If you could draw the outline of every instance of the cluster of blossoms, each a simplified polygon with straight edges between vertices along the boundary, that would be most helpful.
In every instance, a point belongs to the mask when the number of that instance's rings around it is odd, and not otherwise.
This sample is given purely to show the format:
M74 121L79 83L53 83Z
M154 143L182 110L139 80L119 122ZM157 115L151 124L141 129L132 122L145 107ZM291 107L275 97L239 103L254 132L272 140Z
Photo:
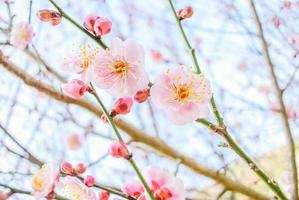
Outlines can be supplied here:
M153 85L149 83L149 79L144 67L145 54L142 46L131 39L123 41L118 38L114 38L109 48L104 50L96 48L90 45L85 45L64 59L62 66L65 71L75 74L78 78L70 80L61 86L64 94L72 98L77 99L81 98L86 92L93 92L90 83L94 83L98 87L105 90L112 95L118 98L115 103L113 108L110 113L111 117L118 115L129 113L133 105L134 101L141 103L146 101L150 97L157 108L164 110L169 119L177 124L185 124L200 118L206 117L208 113L208 103L212 96L209 83L202 74L195 74L188 68L183 66L169 70L158 77L156 81ZM108 192L100 192L98 198L92 188L95 184L95 180L93 176L87 176L83 179L78 177L85 172L86 168L82 163L75 166L67 162L63 162L58 171L53 164L45 164L34 176L32 182L32 187L34 191L34 196L38 198L45 197L49 199L54 199L56 193L61 194L65 197L72 199L89 200L93 200L97 199L104 200L108 199L110 195ZM163 200L181 200L185 199L184 187L181 181L173 175L166 171L153 167L147 167L142 173L152 193L156 199ZM107 18L91 14L87 16L83 24L84 28L96 37L101 37L111 32L112 22ZM122 188L123 193L128 196L140 200L144 200L149 199L149 195L145 191L143 185L137 181L132 181L126 183ZM133 157L124 142L118 139L111 144L108 151L110 155L116 158L123 158L129 160ZM38 12L38 16L41 21L48 22L53 25L59 24L61 20L61 14L57 12L45 9ZM179 19L182 20L191 17L193 12L191 7L187 7L177 12ZM77 137L74 136L70 139L75 149L80 143Z
M77 165L75 168L69 163L65 162L60 166L60 171L56 169L55 165L50 163L43 165L39 171L35 173L32 179L32 184L33 194L36 199L46 198L50 200L55 199L56 193L61 194L66 198L77 200L108 200L110 196L110 193L106 191L101 191L97 196L92 188L95 184L95 179L91 176L86 176L83 181L77 176L85 172L86 167L83 171L78 172ZM154 167L147 167L141 172L149 186L151 191L156 199L163 200L185 200L185 195L184 186L182 181L167 171ZM132 197L139 200L144 200L149 199L142 184L137 181L129 181L131 182L126 182L122 188L122 192L129 197ZM1 195L11 195L5 193Z

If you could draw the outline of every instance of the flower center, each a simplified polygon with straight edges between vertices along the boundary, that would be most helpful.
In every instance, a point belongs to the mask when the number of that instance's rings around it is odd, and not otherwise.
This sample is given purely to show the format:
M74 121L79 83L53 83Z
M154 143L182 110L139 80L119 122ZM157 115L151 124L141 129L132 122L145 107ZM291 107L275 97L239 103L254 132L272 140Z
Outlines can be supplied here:
M95 48L93 48L89 45L84 45L86 46L81 47L80 52L81 68L85 69L89 68L89 67L93 62L98 52L99 51Z
M126 61L118 60L113 64L114 72L116 72L118 74L123 74L127 72L129 65Z
M179 86L181 87L175 88L176 97L178 101L182 102L184 101L189 97L190 93L190 88L183 86Z
M161 188L163 189L160 189L155 192L155 196L157 199L158 200L167 200L171 198L172 196L172 194L170 190L166 188Z

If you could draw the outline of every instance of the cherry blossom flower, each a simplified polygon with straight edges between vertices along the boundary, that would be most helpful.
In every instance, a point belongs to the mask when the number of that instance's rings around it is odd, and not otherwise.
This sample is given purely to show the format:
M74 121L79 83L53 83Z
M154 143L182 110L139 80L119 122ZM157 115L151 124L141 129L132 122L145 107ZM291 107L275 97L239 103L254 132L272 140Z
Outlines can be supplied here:
M110 196L110 193L106 191L101 191L99 194L99 200L108 200Z
M33 28L31 25L26 22L21 22L17 24L12 28L12 29L10 37L10 43L14 46L21 49L25 49L27 46L31 41L34 35Z
M51 193L52 193L58 180L59 176L59 172L56 168L54 164L50 163L43 165L42 167L33 177L31 184L34 191L33 193L34 197L39 198L45 197Z
M123 193L131 197L134 197L135 199L139 199L142 195L144 193L144 189L142 184L138 181L129 181L131 182L126 182L124 186L121 189Z
M97 200L96 196L93 190L85 185L81 180L75 177L67 176L63 178L62 177L57 187L59 191L61 191L64 197L75 200Z
M45 9L38 11L37 16L42 22L48 22L52 25L55 26L61 23L62 17L60 13L59 12L46 9Z
M179 9L177 12L177 14L180 20L181 20L192 17L193 13L193 8L190 6L188 6L182 9Z
M170 173L161 169L154 167L146 167L148 168L144 169L142 173L148 184L152 192L156 199L165 200L184 200L185 198L185 193L184 186L181 180L176 177ZM146 194L147 199L149 199L147 196Z
M208 117L207 116L209 112L208 103L212 96L212 94L208 80L201 74L193 74L191 70L187 69L184 67L180 67L175 69L168 71L160 76L156 82L152 87L150 91L151 95L154 105L159 108L164 110L166 114L173 123L180 125L188 123L200 118Z
M110 33L112 25L112 22L108 19L104 17L98 16L94 14L90 14L85 18L83 26L85 27L85 29L99 37L100 37L106 34Z
M126 114L130 112L133 105L133 101L131 97L127 97L125 98L120 98L115 102L114 109L113 109L115 113L119 115L120 114L124 115L125 114Z
M141 103L145 102L148 98L150 94L149 91L149 89L143 89L145 90L141 90L137 92L134 96L134 100L139 103Z
M68 136L67 135L66 141L67 145L70 149L75 150L81 148L83 144L85 137L84 139L84 135L80 134L78 134L74 133L76 134L72 134Z
M86 171L86 167L84 163L80 163L75 166L75 170L76 174L82 174Z
M126 146L122 141L115 141L109 146L109 150L108 151L110 155L116 158L122 158L129 159L130 157L130 155Z
M65 84L62 84L62 92L66 95L72 98L76 99L81 98L88 89L88 85L83 81L79 79L73 79L69 81ZM73 138L68 138L68 144L72 144L74 148L74 143L77 142L78 144L78 141L75 141L73 136ZM75 145L77 145L76 143Z
M60 170L61 172L66 174L71 175L75 172L74 171L72 164L68 162L63 162L60 166Z
M84 184L89 187L91 187L95 184L95 180L94 177L89 175L90 176L86 176L84 179Z
M94 80L96 85L101 88L106 90L111 94L117 96L132 96L138 91L146 88L149 82L148 77L143 67L144 61L144 51L142 47L130 39L125 40L127 41L122 41L118 38L115 38L113 41L110 49L105 51L100 51L95 60L95 75Z
M100 37L109 33L110 33L112 25L112 22L108 19L104 17L98 17L100 18L96 20L94 26L94 32L96 36Z
M77 51L72 52L72 54L65 58L63 63L62 66L65 71L71 73L76 73L81 75L81 79L87 83L87 82L91 81L94 73L94 62L95 58L98 53L99 50L90 45L84 45Z
M0 200L8 200L9 198L12 194L11 192L6 192L0 191Z

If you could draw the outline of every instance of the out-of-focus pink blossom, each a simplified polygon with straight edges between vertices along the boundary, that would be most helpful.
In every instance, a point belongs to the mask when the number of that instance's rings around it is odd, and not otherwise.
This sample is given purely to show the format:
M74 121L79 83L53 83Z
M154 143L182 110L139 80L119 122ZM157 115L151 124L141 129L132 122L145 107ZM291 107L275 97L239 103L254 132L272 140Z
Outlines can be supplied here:
M170 173L161 169L154 167L147 167L142 173L148 184L152 192L156 199L171 200L184 200L185 198L185 190L182 181ZM147 199L149 199L148 196Z
M57 187L60 189L64 197L71 199L86 200L97 200L96 196L93 190L85 185L82 181L75 177L65 176L67 177L61 178L61 179Z
M115 103L114 107L113 111L114 110L117 115L122 114L122 115L126 114L130 112L133 105L133 101L131 97L128 97L124 98L119 98Z
M0 191L0 200L8 200L8 198L13 194L10 192L4 192Z
M110 196L110 193L106 191L101 191L99 194L99 200L108 200Z
M153 61L158 62L164 61L163 60L163 56L161 52L156 50L153 50L152 48L151 52L151 56L153 60Z
M10 43L14 46L18 48L23 49L27 47L27 46L31 41L34 35L33 28L31 25L26 22L21 22L19 23L14 25L14 26L12 29L10 37Z
M182 9L179 9L177 12L177 14L180 20L181 18L181 20L192 17L193 13L193 8L190 6L188 6Z
M60 166L60 171L63 173L70 175L72 175L74 171L72 164L68 162L63 162Z
M93 176L88 175L88 177L87 175L84 179L84 184L89 187L91 187L95 184L95 180Z
M292 120L296 120L297 118L297 114L296 110L292 107L290 106L286 106L286 113L289 119L290 118ZM281 111L280 107L278 103L270 103L270 109L272 112L276 112L277 113L281 112Z
M62 17L60 13L59 12L46 9L41 9L43 10L38 11L37 16L40 20L44 22L48 22L52 25L55 26L61 23Z
M143 89L145 90L141 90L137 92L134 96L134 100L139 103L141 103L145 102L148 98L150 94L149 91L149 89Z
M84 135L80 134L72 134L68 136L67 135L66 141L67 145L70 149L75 150L81 148L83 144L84 140Z
M94 28L94 32L96 36L100 37L109 33L110 33L112 25L112 22L108 19L104 17L101 17L95 21Z
M292 6L292 2L288 0L285 0L282 5L281 8L282 9L286 10L290 10Z
M144 189L142 184L138 181L129 181L131 182L126 182L124 186L121 189L123 193L131 197L134 197L135 199L139 199L140 196L144 193Z
M82 174L86 171L86 167L84 163L80 163L76 165L74 169L75 169L76 174Z
M282 23L280 18L278 16L274 16L272 19L272 22L275 27L278 28L280 27Z
M116 141L111 144L110 143L109 149L108 151L110 155L116 158L122 158L129 159L130 157L130 155L126 146L122 141Z
M258 92L262 94L269 95L271 92L271 88L268 86L262 86L258 87Z
M147 87L149 81L146 73L143 67L144 61L144 53L143 49L140 45L129 39L123 42L119 38L115 38L113 41L110 49L105 51L104 50L100 51L95 60L95 73L94 80L97 86L103 89L105 89L111 94L117 96L132 96L138 91Z
M63 84L61 88L62 88L63 93L68 96L75 99L81 98L87 90L88 89L88 85L83 81L79 79L73 79L64 84ZM70 138L73 139L75 138ZM72 142L74 142L73 140Z
M83 25L85 28L87 30L91 32L94 32L94 25L97 19L101 18L100 17L94 14L90 14L86 16L84 21Z
M94 60L96 56L98 53L99 49L94 47L90 45L84 45L77 51L75 51L64 59L64 61L62 65L62 68L67 72L72 73L76 73L81 75L81 79L85 81L86 83L91 81L93 77L94 73Z
M52 193L58 180L59 175L59 171L56 168L54 164L49 163L42 166L42 167L33 177L31 184L34 191L33 194L36 198L40 198L45 197L51 193Z
M195 74L190 70L184 67L180 67L169 71L159 76L155 84L152 86L150 91L153 103L159 108L163 110L171 121L176 124L181 125L192 122L199 118L206 118L209 112L208 104L212 96L209 81L201 74Z

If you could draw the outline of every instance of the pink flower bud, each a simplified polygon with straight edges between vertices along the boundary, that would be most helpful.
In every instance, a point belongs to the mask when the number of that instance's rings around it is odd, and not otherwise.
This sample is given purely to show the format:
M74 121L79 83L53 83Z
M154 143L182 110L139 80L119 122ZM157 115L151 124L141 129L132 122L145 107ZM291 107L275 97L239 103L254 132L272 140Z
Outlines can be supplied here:
M67 83L62 85L62 90L64 94L70 97L77 99L83 96L86 91L88 87L84 81L77 79L73 79L67 82Z
M109 33L111 30L112 23L109 19L102 17L101 17L95 21L94 27L94 31L95 35L99 37L100 36L102 36Z
M110 193L106 191L101 191L99 194L99 200L108 200L110 196Z
M86 176L84 180L84 184L89 187L91 187L95 184L95 180L93 176Z
M42 9L44 10L39 10L37 14L37 16L40 20L44 22L48 22L51 18L51 11L47 9Z
M85 28L87 30L91 32L94 32L94 25L96 20L100 18L99 16L93 14L89 14L85 19L83 25Z
M116 158L121 158L130 159L130 155L126 146L122 141L117 141L113 142L109 147L109 150L108 151L110 155Z
M86 170L86 166L82 163L80 163L75 166L75 170L76 174L83 174Z
M193 14L193 8L190 6L188 6L182 9L179 9L177 12L177 14L180 20L187 19L185 18L190 18Z
M149 90L147 89L139 91L134 95L134 100L139 103L142 103L148 99L149 95Z
M131 97L126 97L128 98L120 98L115 102L114 109L113 109L116 113L117 114L125 114L129 113L133 105L133 101Z
M73 174L73 169L74 171L72 164L68 162L63 162L60 167L60 171L66 174L71 175Z
M40 20L44 22L48 22L52 25L54 26L60 24L60 21L61 23L62 18L61 14L59 12L46 9L44 9L39 11L38 10L37 16Z

